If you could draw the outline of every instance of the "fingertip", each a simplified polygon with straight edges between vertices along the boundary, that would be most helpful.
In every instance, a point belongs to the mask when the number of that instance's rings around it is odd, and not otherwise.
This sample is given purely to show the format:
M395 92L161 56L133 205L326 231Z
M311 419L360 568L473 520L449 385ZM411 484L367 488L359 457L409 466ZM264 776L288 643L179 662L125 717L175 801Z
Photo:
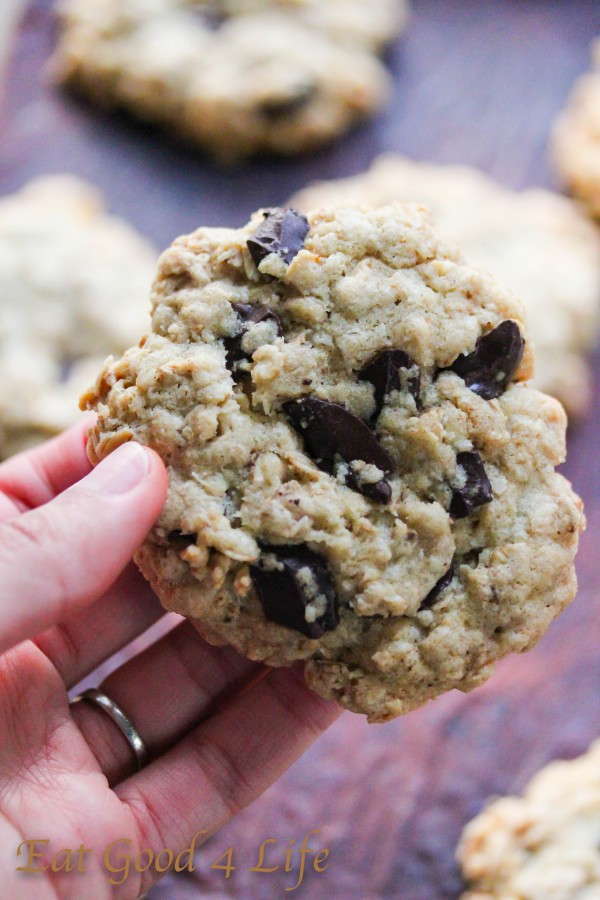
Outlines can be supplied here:
M98 464L85 480L85 488L106 497L126 495L138 490L156 495L156 502L164 502L168 481L165 466L156 452L136 441L131 440L116 448Z
M132 441L127 446L134 447L143 454L145 473L142 479L135 485L134 490L143 492L145 505L148 511L155 519L161 511L166 499L169 482L168 472L162 459L158 453L145 445Z
M97 417L95 413L89 413L78 418L76 422L59 435L49 441L46 446L51 446L54 442L61 450L68 446L72 447L72 452L77 454L81 473L79 477L83 477L88 474L85 470L91 471L92 463L88 455L87 449L90 432L96 422Z
M1 526L3 530L0 542L0 583L7 598L11 599L4 610L0 602L0 650L63 619L69 611L80 609L99 597L113 584L144 540L160 514L166 495L168 479L164 464L156 452L131 440L113 452L95 468L52 498L49 487L38 491L40 506L19 516L17 526L10 518ZM69 469L76 454L72 436L63 438L45 452L45 465L61 455L61 450L68 448ZM83 422L76 425L82 437L86 426ZM35 471L30 464L26 472Z
M111 503L115 500L133 510L138 527L148 530L157 519L165 503L168 486L168 473L160 456L152 449L136 441L131 440L120 446L99 463L85 479L84 490L93 492Z
M159 454L151 448L144 445L140 445L143 449L149 459L149 471L148 476L156 481L166 493L168 485L168 473L165 465Z
M157 452L147 446L139 445L143 447L144 451L148 459L148 472L146 476L146 480L154 495L154 499L161 510L165 502L169 483L169 476L165 465L162 459Z

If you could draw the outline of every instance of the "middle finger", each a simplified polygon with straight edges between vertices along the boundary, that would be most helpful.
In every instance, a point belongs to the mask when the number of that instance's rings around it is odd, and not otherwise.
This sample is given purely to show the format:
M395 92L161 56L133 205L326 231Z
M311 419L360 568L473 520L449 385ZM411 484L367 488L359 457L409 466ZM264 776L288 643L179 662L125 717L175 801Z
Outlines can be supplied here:
M154 644L110 674L100 687L125 713L141 736L151 756L158 756L179 740L199 721L211 714L216 704L237 689L263 675L265 668L242 657L230 648L215 648L205 643L189 622L184 622ZM71 707L72 715L110 784L114 785L135 772L138 768L131 748L118 728L105 712L93 703L81 702Z
M50 627L33 641L50 660L63 679L67 688L71 688L106 660L165 615L165 611L149 585L132 562L105 595L86 609L74 613L65 621Z

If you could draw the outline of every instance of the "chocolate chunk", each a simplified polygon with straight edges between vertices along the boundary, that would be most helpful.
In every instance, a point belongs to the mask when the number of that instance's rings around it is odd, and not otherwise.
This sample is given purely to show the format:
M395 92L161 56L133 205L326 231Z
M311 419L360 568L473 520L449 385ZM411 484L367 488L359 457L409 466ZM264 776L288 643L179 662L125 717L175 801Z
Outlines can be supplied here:
M264 222L259 225L247 243L248 249L257 268L270 253L275 253L289 265L301 249L310 227L307 218L295 209L274 208L265 212Z
M168 533L167 537L168 543L180 551L197 542L197 533L185 533L179 530L174 530Z
M420 373L418 369L409 375L406 370L416 369L416 363L403 351L399 349L382 350L362 368L358 375L358 379L368 381L373 385L376 408L373 418L377 418L383 406L386 396L392 392L406 390L418 401L420 386Z
M233 303L233 307L243 324L241 330L234 336L223 339L226 352L226 363L229 369L233 370L237 362L248 358L242 347L242 339L252 325L269 320L275 324L278 337L282 334L281 322L276 314L269 307L253 307L247 304Z
M478 339L474 351L466 356L459 356L449 368L462 377L469 388L484 399L489 400L499 397L505 390L521 361L525 344L517 323L511 320L506 320L489 332Z
M316 94L316 86L313 84L306 84L298 87L294 92L287 96L279 98L272 98L264 101L260 106L260 112L268 119L272 121L276 121L283 118L290 117L306 107Z
M465 518L480 506L488 503L493 500L492 488L479 453L475 451L457 453L457 466L464 472L465 482L463 486L453 490L450 508L450 514L455 519Z
M336 594L328 567L324 559L303 545L287 545L283 546L262 546L263 554L256 563L250 566L251 578L266 617L271 621L299 632L310 638L318 638L327 632L335 629L339 622Z
M454 564L452 563L446 572L438 581L424 599L419 607L419 611L431 608L437 601L440 595L451 583L454 575Z
M361 482L354 472L348 471L345 477L345 483L350 489L354 490L373 501L382 504L387 504L390 502L392 495L391 487L389 483L385 478L373 483L367 483Z
M375 466L387 476L394 471L394 462L380 444L371 429L343 406L312 397L286 402L284 409L303 438L306 450L322 471L335 475L341 461L348 465L354 461L360 461ZM391 498L391 488L385 477L374 483L363 482L351 468L345 475L345 485L378 503L388 503Z

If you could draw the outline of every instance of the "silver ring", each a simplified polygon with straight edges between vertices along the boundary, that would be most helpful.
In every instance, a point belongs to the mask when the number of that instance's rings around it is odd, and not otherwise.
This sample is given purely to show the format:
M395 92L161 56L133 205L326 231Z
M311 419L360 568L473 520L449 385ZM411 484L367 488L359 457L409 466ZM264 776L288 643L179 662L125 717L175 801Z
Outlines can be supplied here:
M98 689L92 688L73 698L71 704L87 700L97 705L109 716L118 727L126 739L134 754L137 762L139 772L149 761L149 753L143 740L132 722L112 699Z

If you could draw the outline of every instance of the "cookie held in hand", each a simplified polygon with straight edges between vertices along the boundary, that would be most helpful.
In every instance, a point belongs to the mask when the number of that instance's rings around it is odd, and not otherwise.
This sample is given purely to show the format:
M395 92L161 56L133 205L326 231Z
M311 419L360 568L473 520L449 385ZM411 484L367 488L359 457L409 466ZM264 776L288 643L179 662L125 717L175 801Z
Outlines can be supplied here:
M279 667L304 659L306 680L315 691L381 723L451 689L469 690L487 679L498 657L530 648L575 594L573 559L583 521L580 502L554 468L564 457L565 415L559 403L528 387L533 361L518 302L436 233L425 209L400 204L373 210L351 205L302 215L295 211L263 210L240 230L203 228L177 241L162 257L152 296L152 332L118 361L109 360L82 405L99 411L88 449L94 462L132 438L155 448L169 469L170 489L164 511L136 559L165 606L189 617L208 642L231 644L248 657Z

